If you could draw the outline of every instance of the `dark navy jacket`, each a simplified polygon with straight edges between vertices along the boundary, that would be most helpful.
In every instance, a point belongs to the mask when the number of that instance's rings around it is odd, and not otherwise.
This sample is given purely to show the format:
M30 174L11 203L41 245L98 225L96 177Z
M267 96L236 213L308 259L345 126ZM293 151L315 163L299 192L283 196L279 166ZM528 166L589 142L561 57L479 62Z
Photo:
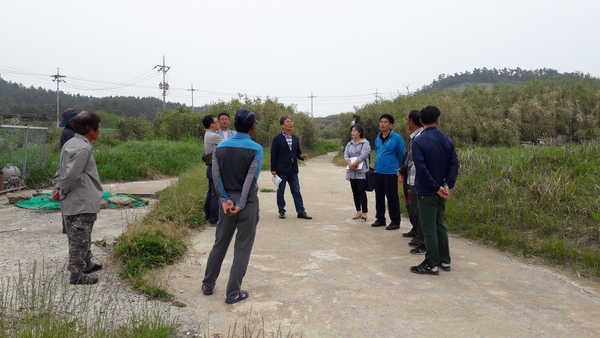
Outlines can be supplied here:
M292 134L292 148L291 151L283 133L281 133L273 138L271 149L271 171L275 171L277 174L286 175L294 174L299 172L297 160L303 160L300 156L302 153L299 142L299 138Z
M421 134L413 140L412 152L416 173L415 181L416 191L418 195L435 196L441 186L447 185L449 188L453 188L458 175L459 165L453 142L442 132L436 126L425 128Z

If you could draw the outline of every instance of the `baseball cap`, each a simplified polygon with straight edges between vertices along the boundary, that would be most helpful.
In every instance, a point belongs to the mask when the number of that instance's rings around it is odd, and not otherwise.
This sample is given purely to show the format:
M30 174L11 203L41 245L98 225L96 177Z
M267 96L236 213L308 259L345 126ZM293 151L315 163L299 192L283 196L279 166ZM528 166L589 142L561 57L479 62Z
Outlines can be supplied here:
M59 125L60 127L64 127L76 117L78 113L73 108L69 108L63 112L62 115L63 120L62 121Z
M237 111L235 115L235 122L237 122L246 125L256 124L260 124L260 123L256 118L255 114L251 111L247 109L243 108Z

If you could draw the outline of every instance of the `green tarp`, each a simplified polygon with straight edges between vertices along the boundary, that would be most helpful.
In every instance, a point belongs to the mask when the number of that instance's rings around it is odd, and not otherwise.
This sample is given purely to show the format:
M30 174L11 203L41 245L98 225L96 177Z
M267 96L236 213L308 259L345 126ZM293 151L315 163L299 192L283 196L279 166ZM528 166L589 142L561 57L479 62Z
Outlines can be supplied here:
M60 202L52 200L50 192L36 196L32 197L28 199L18 201L15 205L18 207L29 209L48 210L60 210ZM102 199L107 201L111 197L115 196L117 197L128 198L132 200L132 207L140 207L146 205L144 202L123 194L113 194L107 191L103 191ZM115 208L118 207L114 204L109 203L109 208Z

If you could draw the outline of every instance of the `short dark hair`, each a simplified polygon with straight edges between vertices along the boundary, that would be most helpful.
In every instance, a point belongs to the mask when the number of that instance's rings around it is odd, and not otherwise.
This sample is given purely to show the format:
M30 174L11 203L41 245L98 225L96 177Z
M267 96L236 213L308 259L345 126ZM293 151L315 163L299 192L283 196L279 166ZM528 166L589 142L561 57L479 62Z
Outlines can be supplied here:
M433 106L427 106L420 111L420 119L423 125L424 124L432 124L436 122L441 114L440 110L437 107Z
M229 119L230 119L230 115L226 112L222 112L218 114L218 119L222 118L220 117L223 116L227 116L228 118Z
M238 121L235 121L234 124L235 130L238 132L247 134L250 130L254 124L255 123L248 124L242 123Z
M364 138L364 129L360 124L356 124L352 126L351 125L350 132L354 128L358 131L361 138Z
M415 109L416 110L411 110L408 115L408 119L412 121L414 124L420 127L422 127L422 125L420 119L420 111Z
M280 125L283 125L285 121L285 120L289 119L293 121L293 119L289 116L284 116L280 118Z
M81 135L85 135L91 130L95 131L99 129L101 120L100 116L92 112L82 111L75 117L74 122L74 129L77 133Z
M213 123L215 118L214 115L210 115L210 114L204 117L202 121L203 125L206 128L204 129L209 129L211 124Z
M385 113L380 116L379 121L381 121L381 119L386 118L389 122L390 124L394 124L394 117L392 115Z

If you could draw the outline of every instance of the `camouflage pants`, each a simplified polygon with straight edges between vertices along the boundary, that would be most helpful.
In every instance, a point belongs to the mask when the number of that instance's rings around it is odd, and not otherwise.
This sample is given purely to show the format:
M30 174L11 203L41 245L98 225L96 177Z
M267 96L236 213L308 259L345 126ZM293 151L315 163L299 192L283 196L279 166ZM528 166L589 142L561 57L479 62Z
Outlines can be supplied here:
M86 262L90 262L92 255L90 248L91 248L91 234L94 223L97 218L97 214L90 214L67 215L63 215L63 218L67 232L69 248L69 257L67 269L74 274L81 274L83 269L86 267Z

